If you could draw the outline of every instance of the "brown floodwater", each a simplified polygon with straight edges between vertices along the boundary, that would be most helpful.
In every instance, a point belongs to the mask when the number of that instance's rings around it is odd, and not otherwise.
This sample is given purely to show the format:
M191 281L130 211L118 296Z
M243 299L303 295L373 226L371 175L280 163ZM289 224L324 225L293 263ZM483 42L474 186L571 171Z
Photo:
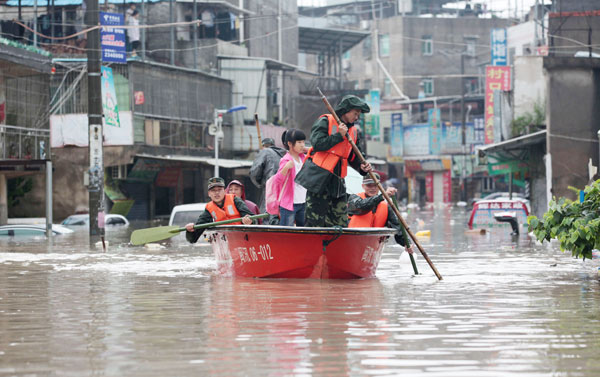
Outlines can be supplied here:
M266 280L222 277L215 274L211 246L186 244L180 236L160 249L127 246L130 231L145 224L108 232L108 252L89 247L86 230L48 240L0 240L0 375L41 376L398 376L595 376L600 375L600 292L596 261L577 260L559 250L557 244L537 244L525 234L514 240L508 229L497 229L484 235L464 233L467 214L463 209L412 212L407 219L414 230L431 229L431 237L419 239L445 280L439 282L422 257L416 260L421 274L414 277L408 258L397 245L387 245L375 279L347 281L323 280Z

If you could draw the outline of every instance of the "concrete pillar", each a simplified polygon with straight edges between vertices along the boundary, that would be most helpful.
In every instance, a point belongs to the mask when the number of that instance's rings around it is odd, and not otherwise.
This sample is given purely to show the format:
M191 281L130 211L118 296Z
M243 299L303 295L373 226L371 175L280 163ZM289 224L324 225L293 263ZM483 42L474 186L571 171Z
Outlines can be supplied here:
M8 216L7 195L7 180L5 174L0 174L0 225L7 225Z

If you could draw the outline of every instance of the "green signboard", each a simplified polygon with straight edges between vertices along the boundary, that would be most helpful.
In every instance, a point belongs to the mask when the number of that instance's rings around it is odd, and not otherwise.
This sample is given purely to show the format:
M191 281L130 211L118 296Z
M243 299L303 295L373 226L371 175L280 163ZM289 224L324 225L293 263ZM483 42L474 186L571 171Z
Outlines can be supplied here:
M487 167L489 175L503 175L511 173L520 172L524 173L528 171L528 164L522 161L512 160L508 160L503 162L493 163L488 163Z

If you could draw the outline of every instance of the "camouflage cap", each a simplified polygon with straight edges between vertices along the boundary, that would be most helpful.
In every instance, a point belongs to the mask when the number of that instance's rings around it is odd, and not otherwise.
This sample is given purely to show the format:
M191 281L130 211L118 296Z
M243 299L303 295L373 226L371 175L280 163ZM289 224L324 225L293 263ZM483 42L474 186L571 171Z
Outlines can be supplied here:
M208 179L208 190L212 189L214 187L225 187L225 182L223 178L217 177L213 177Z
M365 101L358 97L354 95L345 95L342 99L338 105L334 109L339 116L343 115L353 109L359 109L363 113L370 113L370 108Z
M368 174L363 177L363 181L362 184L373 184L376 182L371 178L372 177ZM373 171L373 175L377 178L377 181L380 181L380 176L378 173L374 172Z
M265 138L263 139L262 140L262 145L264 146L271 145L275 145L275 143L274 139L270 138Z

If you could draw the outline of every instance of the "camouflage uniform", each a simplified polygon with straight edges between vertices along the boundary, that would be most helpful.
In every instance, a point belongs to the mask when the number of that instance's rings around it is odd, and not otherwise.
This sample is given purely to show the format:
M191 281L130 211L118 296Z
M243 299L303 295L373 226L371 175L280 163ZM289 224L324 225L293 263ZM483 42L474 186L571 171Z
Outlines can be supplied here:
M340 177L342 163L341 159L331 172L315 164L312 160L311 156L307 156L305 163L294 181L307 189L306 204L306 227L328 227L337 226L346 227L348 223L347 210L347 198L345 182L344 178ZM327 151L345 139L340 133L329 135L328 118L321 117L312 125L310 141L314 151ZM350 95L344 97L335 108L335 112L340 118L352 109L359 109L363 112L369 112L369 106L358 97ZM348 164L362 175L367 174L360 169L360 162L352 150L348 157ZM356 145L360 145L360 133L357 137ZM349 129L354 125L348 125Z
M306 213L306 226L319 227L335 227L333 226L347 227L348 223L347 205L346 200L346 195L336 198L330 197L325 193L313 193L307 190Z

